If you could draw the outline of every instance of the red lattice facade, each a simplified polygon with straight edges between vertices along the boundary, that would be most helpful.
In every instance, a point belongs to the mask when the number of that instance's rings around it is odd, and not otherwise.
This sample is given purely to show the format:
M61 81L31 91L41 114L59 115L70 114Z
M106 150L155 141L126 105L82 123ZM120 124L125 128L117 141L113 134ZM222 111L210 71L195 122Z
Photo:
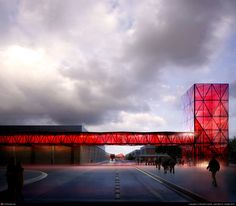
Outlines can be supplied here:
M229 84L194 84L186 93L184 96L184 104L186 115L186 125L189 131L194 131L195 136L194 147L194 153L197 159L201 159L209 157L213 154L217 154L224 159L227 157L228 151L228 144L229 140L228 125L229 103L228 104L229 94Z

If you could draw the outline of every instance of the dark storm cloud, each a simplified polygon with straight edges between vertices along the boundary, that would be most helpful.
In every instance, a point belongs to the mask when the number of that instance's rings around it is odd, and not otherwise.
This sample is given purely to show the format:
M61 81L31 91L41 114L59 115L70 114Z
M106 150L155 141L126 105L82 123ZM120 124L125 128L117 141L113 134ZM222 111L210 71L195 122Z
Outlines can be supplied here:
M189 0L171 1L160 1L160 4L155 4L151 1L135 1L133 6L128 5L127 1L119 1L115 4L111 4L107 1L79 1L75 0L63 1L43 1L24 1L5 3L9 1L0 1L0 34L4 37L0 41L0 47L8 36L12 36L9 45L2 46L0 54L0 68L1 72L0 81L0 95L1 99L0 108L0 124L18 123L37 123L76 124L84 123L92 125L97 125L112 121L116 121L120 112L147 112L151 110L148 100L151 96L157 103L164 93L161 89L163 69L167 66L180 67L184 69L197 69L209 62L211 56L224 39L217 31L224 26L224 19L234 19L233 13L236 3L214 0L201 1ZM45 53L43 57L32 64L27 62L32 57L15 59L13 58L18 55L27 54L37 55L33 51L42 49ZM9 51L12 45L20 45ZM4 57L7 52L10 58ZM171 101L170 97L165 100Z
M128 58L134 65L138 69L134 72L141 78L145 76L149 77L162 69L166 65L173 65L178 66L184 69L198 68L208 63L211 56L214 51L219 45L217 33L223 22L226 17L235 19L234 13L232 11L232 6L236 8L232 1L222 1L218 0L214 1L210 0L202 0L198 1L192 0L189 1L181 0L176 2L163 1L163 4L161 8L150 8L150 12L154 12L153 19L145 18L138 22L137 22L132 41L126 49L125 58Z
M110 69L108 65L104 64L98 60L92 60L84 65L78 63L74 67L68 68L63 68L59 69L62 75L68 77L73 80L77 82L77 89L79 90L84 85L85 87L83 88L84 92L83 98L86 98L87 95L90 94L91 98L101 95L103 98L103 104L107 104L105 103L110 101L108 100L114 101L112 107L116 107L117 103L121 102L123 106L126 104L123 98L127 98L132 97L132 98L140 93L143 93L147 87L135 79L132 71L127 71L122 64L118 63L112 65L113 68ZM90 93L93 89L97 91L93 94ZM113 71L109 70L112 69Z
M0 124L9 123L21 123L34 122L32 123L40 122L40 119L43 119L48 122L59 124L81 124L86 122L88 124L97 124L98 122L102 122L103 116L103 109L101 108L94 107L90 101L87 102L88 99L82 99L83 94L80 94L81 98L75 95L74 97L61 96L59 88L54 86L54 88L50 90L50 84L46 84L49 88L38 89L38 87L26 88L21 88L21 92L24 96L23 100L20 96L15 96L11 99L16 102L11 102L10 108L5 106L5 108L3 102L0 108L1 110Z

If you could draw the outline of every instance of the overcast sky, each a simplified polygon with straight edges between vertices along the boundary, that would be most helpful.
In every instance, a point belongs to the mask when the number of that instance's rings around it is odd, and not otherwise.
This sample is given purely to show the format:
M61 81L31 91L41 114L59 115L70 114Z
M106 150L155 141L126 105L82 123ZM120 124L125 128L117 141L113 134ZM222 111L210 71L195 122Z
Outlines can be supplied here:
M121 0L0 0L0 124L83 124L88 131L183 131L183 113L181 103L181 97L193 83L230 83L230 137L236 135L236 8L235 0ZM115 153L129 151L116 149Z

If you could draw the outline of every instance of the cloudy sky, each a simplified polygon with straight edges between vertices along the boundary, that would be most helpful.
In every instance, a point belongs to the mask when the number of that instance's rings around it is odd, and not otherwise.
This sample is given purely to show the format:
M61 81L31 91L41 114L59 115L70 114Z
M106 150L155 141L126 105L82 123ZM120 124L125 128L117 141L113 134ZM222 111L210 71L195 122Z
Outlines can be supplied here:
M230 83L230 138L236 134L236 4L234 0L115 0L0 0L0 124L83 124L88 131L183 131L183 113L181 103L181 97L190 86L195 83ZM129 150L120 150L116 152Z

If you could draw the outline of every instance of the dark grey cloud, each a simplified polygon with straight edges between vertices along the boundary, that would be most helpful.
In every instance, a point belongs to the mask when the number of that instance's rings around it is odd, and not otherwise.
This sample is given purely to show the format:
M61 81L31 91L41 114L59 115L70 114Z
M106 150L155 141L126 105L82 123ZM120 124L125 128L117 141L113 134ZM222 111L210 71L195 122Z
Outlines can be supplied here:
M144 18L136 24L134 33L130 40L132 39L126 48L125 57L133 63L136 68L135 72L140 78L154 76L158 72L166 65L173 65L181 67L184 69L196 69L209 63L211 56L219 46L219 28L223 26L225 18L229 18L235 20L235 15L232 11L232 8L236 9L234 1L224 1L218 0L214 1L210 0L190 1L181 0L177 2L162 1L163 5L159 8L152 8L150 4L150 12L155 14L149 16L153 18Z

